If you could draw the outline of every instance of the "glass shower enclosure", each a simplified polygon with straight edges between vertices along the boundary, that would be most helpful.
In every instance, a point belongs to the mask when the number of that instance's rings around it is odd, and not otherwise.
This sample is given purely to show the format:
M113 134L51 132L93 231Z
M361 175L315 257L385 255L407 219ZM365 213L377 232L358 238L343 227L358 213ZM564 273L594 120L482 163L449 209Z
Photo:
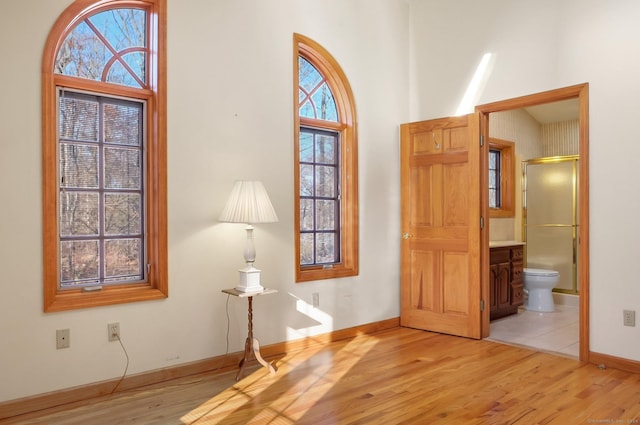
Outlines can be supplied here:
M525 267L555 270L559 272L559 282L554 291L571 294L579 294L578 279L578 215L578 156L562 156L527 160L523 162L523 238L525 242Z

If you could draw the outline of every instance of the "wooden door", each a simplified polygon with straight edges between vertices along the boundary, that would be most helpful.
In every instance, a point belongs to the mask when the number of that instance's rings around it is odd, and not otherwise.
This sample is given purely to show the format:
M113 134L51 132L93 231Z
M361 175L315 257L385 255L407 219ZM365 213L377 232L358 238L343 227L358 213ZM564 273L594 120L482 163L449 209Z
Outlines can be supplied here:
M401 125L401 202L402 206L401 283L401 325L414 328L474 338L481 338L480 218L481 214L479 114L410 123Z

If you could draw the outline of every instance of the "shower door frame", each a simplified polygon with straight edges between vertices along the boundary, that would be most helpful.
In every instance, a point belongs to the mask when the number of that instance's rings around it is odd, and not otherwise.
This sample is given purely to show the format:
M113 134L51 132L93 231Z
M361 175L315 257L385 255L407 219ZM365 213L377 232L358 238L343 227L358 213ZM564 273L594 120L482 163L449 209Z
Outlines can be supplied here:
M530 159L522 161L522 195L523 199L522 208L522 233L524 245L524 250L525 268L527 264L527 233L528 229L527 224L527 201L526 197L527 191L527 167L530 165L537 165L552 164L564 162L573 162L572 181L572 225L558 224L545 224L537 226L539 227L572 227L572 280L571 278L572 289L554 288L553 292L575 295L579 295L578 282L578 262L579 254L578 239L579 235L578 198L578 183L580 155L567 155L565 156L556 156Z

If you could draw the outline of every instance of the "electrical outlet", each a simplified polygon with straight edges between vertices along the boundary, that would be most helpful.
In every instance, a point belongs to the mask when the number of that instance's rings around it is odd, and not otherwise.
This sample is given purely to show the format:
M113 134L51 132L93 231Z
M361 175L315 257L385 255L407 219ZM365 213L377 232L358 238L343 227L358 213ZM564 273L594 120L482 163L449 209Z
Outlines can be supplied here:
M106 326L108 326L108 341L118 341L120 338L120 326L119 322L113 322L115 323L110 323Z
M319 307L319 293L315 292L316 293L312 293L312 304L315 308Z
M70 346L70 329L59 329L61 330L56 330L56 348L58 349L65 348L69 348Z
M633 310L623 310L623 322L624 326L628 326L635 327L635 311Z

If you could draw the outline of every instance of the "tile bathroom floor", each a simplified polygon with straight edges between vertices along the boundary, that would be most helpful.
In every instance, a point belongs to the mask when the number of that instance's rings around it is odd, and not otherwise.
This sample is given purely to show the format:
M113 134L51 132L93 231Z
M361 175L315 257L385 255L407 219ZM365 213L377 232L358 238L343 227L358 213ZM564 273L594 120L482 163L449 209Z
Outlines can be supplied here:
M546 313L535 312L520 308L517 314L494 320L490 324L490 335L488 340L529 347L545 351L555 352L562 355L579 358L579 308L574 306L556 304L554 312Z

